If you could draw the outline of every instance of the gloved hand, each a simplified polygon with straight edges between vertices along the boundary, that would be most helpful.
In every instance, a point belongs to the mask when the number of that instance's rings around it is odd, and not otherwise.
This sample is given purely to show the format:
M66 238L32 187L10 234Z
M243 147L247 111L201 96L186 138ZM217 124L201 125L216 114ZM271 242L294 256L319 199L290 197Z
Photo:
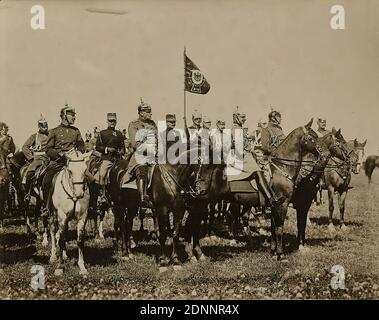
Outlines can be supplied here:
M115 148L111 147L107 147L107 152L110 153L116 153L117 151Z

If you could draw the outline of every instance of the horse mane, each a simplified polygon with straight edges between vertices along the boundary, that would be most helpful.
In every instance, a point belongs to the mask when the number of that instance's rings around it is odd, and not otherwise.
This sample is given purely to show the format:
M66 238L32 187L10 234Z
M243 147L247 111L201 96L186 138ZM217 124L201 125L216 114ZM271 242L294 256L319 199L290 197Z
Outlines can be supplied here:
M298 127L294 129L281 141L281 142L276 149L275 148L272 154L275 156L280 152L284 151L284 150L288 149L287 144L288 146L289 141L291 141L293 136L299 131L303 132L303 128L305 127Z

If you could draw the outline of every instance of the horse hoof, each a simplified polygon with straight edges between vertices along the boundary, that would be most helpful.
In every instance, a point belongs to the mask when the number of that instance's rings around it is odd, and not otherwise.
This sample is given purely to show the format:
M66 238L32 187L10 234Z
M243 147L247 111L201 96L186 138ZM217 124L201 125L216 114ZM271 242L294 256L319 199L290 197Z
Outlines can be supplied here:
M344 224L342 225L341 226L341 231L345 232L348 231L348 227Z
M136 244L133 239L132 241L131 239L130 244L130 248L132 249L136 248Z
M120 259L122 261L129 261L130 260L129 256L121 256Z
M206 255L202 253L199 258L199 261L206 261L207 259Z
M233 240L230 240L229 244L232 245L232 246L237 244L237 241L235 239L231 239Z
M183 269L184 268L180 265L174 265L173 267L174 271L179 271Z
M132 253L129 253L128 257L130 258L128 259L134 259L135 257L136 256Z
M62 276L63 274L63 269L61 268L57 269L55 269L54 274L56 276Z
M193 263L197 263L197 258L194 256L193 255L190 259L190 262Z
M309 247L303 245L299 245L299 248L298 249L300 253L305 253L310 251Z
M52 256L51 258L50 256L49 262L50 264L54 264L57 260L56 256Z
M88 275L88 273L87 269L83 268L85 269L81 269L79 273L80 275L84 276Z
M164 266L160 266L159 269L159 273L162 273L168 271L168 267Z
M44 238L41 244L42 244L43 247L47 247L48 245L48 240L45 238Z
M335 228L333 224L331 222L328 226L328 230L331 232L335 232Z

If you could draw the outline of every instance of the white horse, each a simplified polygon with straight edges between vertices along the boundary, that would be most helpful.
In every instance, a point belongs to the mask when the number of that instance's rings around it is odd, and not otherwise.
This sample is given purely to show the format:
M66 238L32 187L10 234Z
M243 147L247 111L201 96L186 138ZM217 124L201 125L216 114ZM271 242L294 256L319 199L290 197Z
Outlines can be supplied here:
M50 220L51 250L50 263L54 263L58 259L57 267L54 274L59 275L63 273L62 260L67 259L66 250L66 239L69 221L74 217L77 221L77 242L79 254L78 255L78 265L80 269L80 274L86 274L88 273L85 267L83 255L85 223L87 219L90 195L87 183L86 184L85 173L91 152L82 154L74 149L66 153L66 164L62 170L58 173L55 183L52 195L52 203L54 211Z

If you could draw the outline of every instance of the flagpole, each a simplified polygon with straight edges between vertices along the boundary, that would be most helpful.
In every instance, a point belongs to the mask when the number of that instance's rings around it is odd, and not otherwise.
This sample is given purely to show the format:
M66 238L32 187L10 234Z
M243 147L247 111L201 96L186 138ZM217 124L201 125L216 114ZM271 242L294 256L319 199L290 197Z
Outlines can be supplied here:
M186 48L184 45L184 119L184 126L186 130L187 128L186 111L186 68Z

